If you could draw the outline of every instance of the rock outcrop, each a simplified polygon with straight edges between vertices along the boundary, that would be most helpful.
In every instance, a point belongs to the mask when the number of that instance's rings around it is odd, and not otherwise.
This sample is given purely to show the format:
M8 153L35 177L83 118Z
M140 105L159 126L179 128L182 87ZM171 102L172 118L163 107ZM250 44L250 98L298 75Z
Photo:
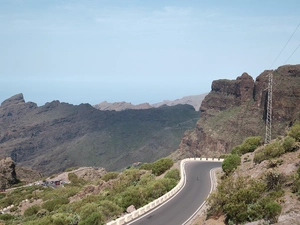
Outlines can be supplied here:
M291 122L300 119L300 65L288 65L282 66L275 70L267 70L260 74L254 82L253 78L246 73L244 73L235 80L219 80L213 81L211 91L202 102L200 109L201 113L200 119L197 123L195 129L186 132L182 140L178 149L179 155L188 156L210 156L215 157L221 154L230 152L231 148L241 143L246 137L259 135L264 137L267 102L268 74L273 72L273 93L272 130L273 136L283 134Z
M17 183L17 179L15 169L15 164L12 160L11 158L0 159L0 189L6 189L13 185Z

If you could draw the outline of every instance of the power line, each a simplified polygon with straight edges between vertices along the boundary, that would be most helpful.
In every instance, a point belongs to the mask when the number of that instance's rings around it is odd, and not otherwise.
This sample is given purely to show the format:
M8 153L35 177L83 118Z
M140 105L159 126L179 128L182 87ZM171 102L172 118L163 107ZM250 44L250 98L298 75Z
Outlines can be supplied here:
M298 25L291 36L290 37L280 52L270 67L271 69L272 67L279 57L289 42L299 27L300 26L300 22ZM296 48L296 49L289 58L292 56L299 46Z
M300 46L300 42L299 45L297 47L289 57L285 62L284 64L286 64L289 59L290 59Z

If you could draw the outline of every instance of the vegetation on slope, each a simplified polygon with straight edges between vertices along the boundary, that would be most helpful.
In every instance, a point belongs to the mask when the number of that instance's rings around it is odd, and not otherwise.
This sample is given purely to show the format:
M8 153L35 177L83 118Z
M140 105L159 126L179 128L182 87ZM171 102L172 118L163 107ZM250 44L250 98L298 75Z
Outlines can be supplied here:
M294 152L300 157L300 143L300 126L297 121L290 129L286 137L274 140L269 144L262 146L261 138L257 137L251 137L247 139L240 145L233 148L230 155L226 156L223 162L222 168L225 173L215 192L209 197L208 202L209 206L208 217L218 217L225 214L226 219L225 224L242 224L246 222L250 222L259 220L263 220L267 223L272 223L276 222L282 210L283 199L286 194L291 195L291 193L300 196L300 167L298 163L294 164L298 169L290 174L286 172L285 173L278 169L284 161L280 156ZM260 175L251 174L247 173L245 168L240 168L241 161L243 164L250 163L254 163L247 169L253 169L252 173L257 173ZM254 171L255 166L259 168L258 171Z
M110 172L105 175L99 180L89 183L79 178L73 173L69 173L69 179L71 183L55 189L50 187L38 186L33 186L23 187L7 193L1 193L0 198L0 209L13 204L15 205L8 214L0 215L0 220L6 224L43 225L59 225L70 224L74 225L93 224L103 224L112 219L116 218L126 211L129 206L133 205L137 208L141 207L164 194L173 188L177 183L180 178L178 169L170 169L174 163L169 159L160 159L152 164L153 168L159 168L159 173L149 170L145 170L141 168L129 168L120 173ZM29 199L31 206L26 209L24 213L21 212L19 206L23 205L25 199ZM89 193L79 200L74 201L73 197L78 196L86 191ZM102 190L95 194L88 192L97 186ZM157 178L155 174L162 174L168 170L163 178Z

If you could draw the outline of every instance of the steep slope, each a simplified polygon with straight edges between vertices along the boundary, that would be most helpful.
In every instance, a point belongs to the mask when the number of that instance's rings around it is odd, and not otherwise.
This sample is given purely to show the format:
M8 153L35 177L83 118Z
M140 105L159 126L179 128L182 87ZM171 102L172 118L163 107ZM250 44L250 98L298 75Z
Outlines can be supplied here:
M31 102L25 102L22 93L3 101L0 108L0 156L10 157L20 166L27 167L46 174L56 173L73 166L91 166L104 167L108 170L118 170L138 161L152 161L169 154L176 149L185 130L192 128L199 117L199 113L194 110L192 106L186 105L181 105L143 110L127 110L119 112L113 111L101 111L96 109L88 104L82 104L77 106L57 101L50 102L40 107Z
M186 132L180 144L176 157L193 156L217 156L230 151L232 147L242 142L245 137L259 135L264 136L267 98L268 73L273 72L273 127L272 129L273 135L282 135L286 126L296 119L300 117L300 65L284 65L273 71L267 70L260 74L255 81L246 73L234 80L219 80L213 81L211 91L202 102L200 109L201 111L201 118L197 123L195 129Z

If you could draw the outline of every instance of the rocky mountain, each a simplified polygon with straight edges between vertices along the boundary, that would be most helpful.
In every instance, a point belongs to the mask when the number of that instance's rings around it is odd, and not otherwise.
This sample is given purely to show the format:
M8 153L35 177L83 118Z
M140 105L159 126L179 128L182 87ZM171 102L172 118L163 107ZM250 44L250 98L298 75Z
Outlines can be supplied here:
M177 148L185 130L193 128L200 115L189 105L180 105L140 110L110 111L104 111L98 110L88 104L74 105L54 101L39 107L34 102L25 102L22 94L18 94L2 102L0 109L0 156L12 158L18 166L32 169L47 175L63 171L67 168L77 166L90 166L103 167L109 170L116 170L124 168L137 161L149 162L168 155Z
M144 109L157 108L163 106L163 105L172 106L180 104L186 104L190 105L194 107L196 111L199 111L201 103L204 98L207 94L208 93L204 94L187 96L186 96L180 99L177 99L173 101L168 100L164 100L163 102L156 103L151 105L148 103L144 103L136 105L126 102L122 102L108 103L107 101L94 105L94 107L100 110L111 110L120 111L130 109Z
M194 95L186 96L179 99L173 100L174 101L166 100L165 100L159 103L152 104L153 107L159 107L163 105L173 106L179 104L187 104L191 105L196 109L194 110L199 111L200 109L201 103L205 97L208 93L204 93L206 94Z
M201 111L201 116L194 129L186 132L180 144L176 157L195 156L218 156L224 153L228 153L232 147L237 145L243 141L246 137L260 135L264 137L267 106L268 73L273 73L273 99L272 122L272 134L275 136L284 134L286 128L294 121L300 118L300 64L296 65L288 65L282 66L275 70L266 70L259 75L255 80L245 72L235 80L217 80L213 81L211 91L202 102L200 109Z
M125 101L121 102L109 103L106 101L103 102L95 105L94 106L95 108L101 110L111 110L120 111L130 109L149 109L153 107L148 103L144 103L136 105L130 104L132 103L124 102Z

